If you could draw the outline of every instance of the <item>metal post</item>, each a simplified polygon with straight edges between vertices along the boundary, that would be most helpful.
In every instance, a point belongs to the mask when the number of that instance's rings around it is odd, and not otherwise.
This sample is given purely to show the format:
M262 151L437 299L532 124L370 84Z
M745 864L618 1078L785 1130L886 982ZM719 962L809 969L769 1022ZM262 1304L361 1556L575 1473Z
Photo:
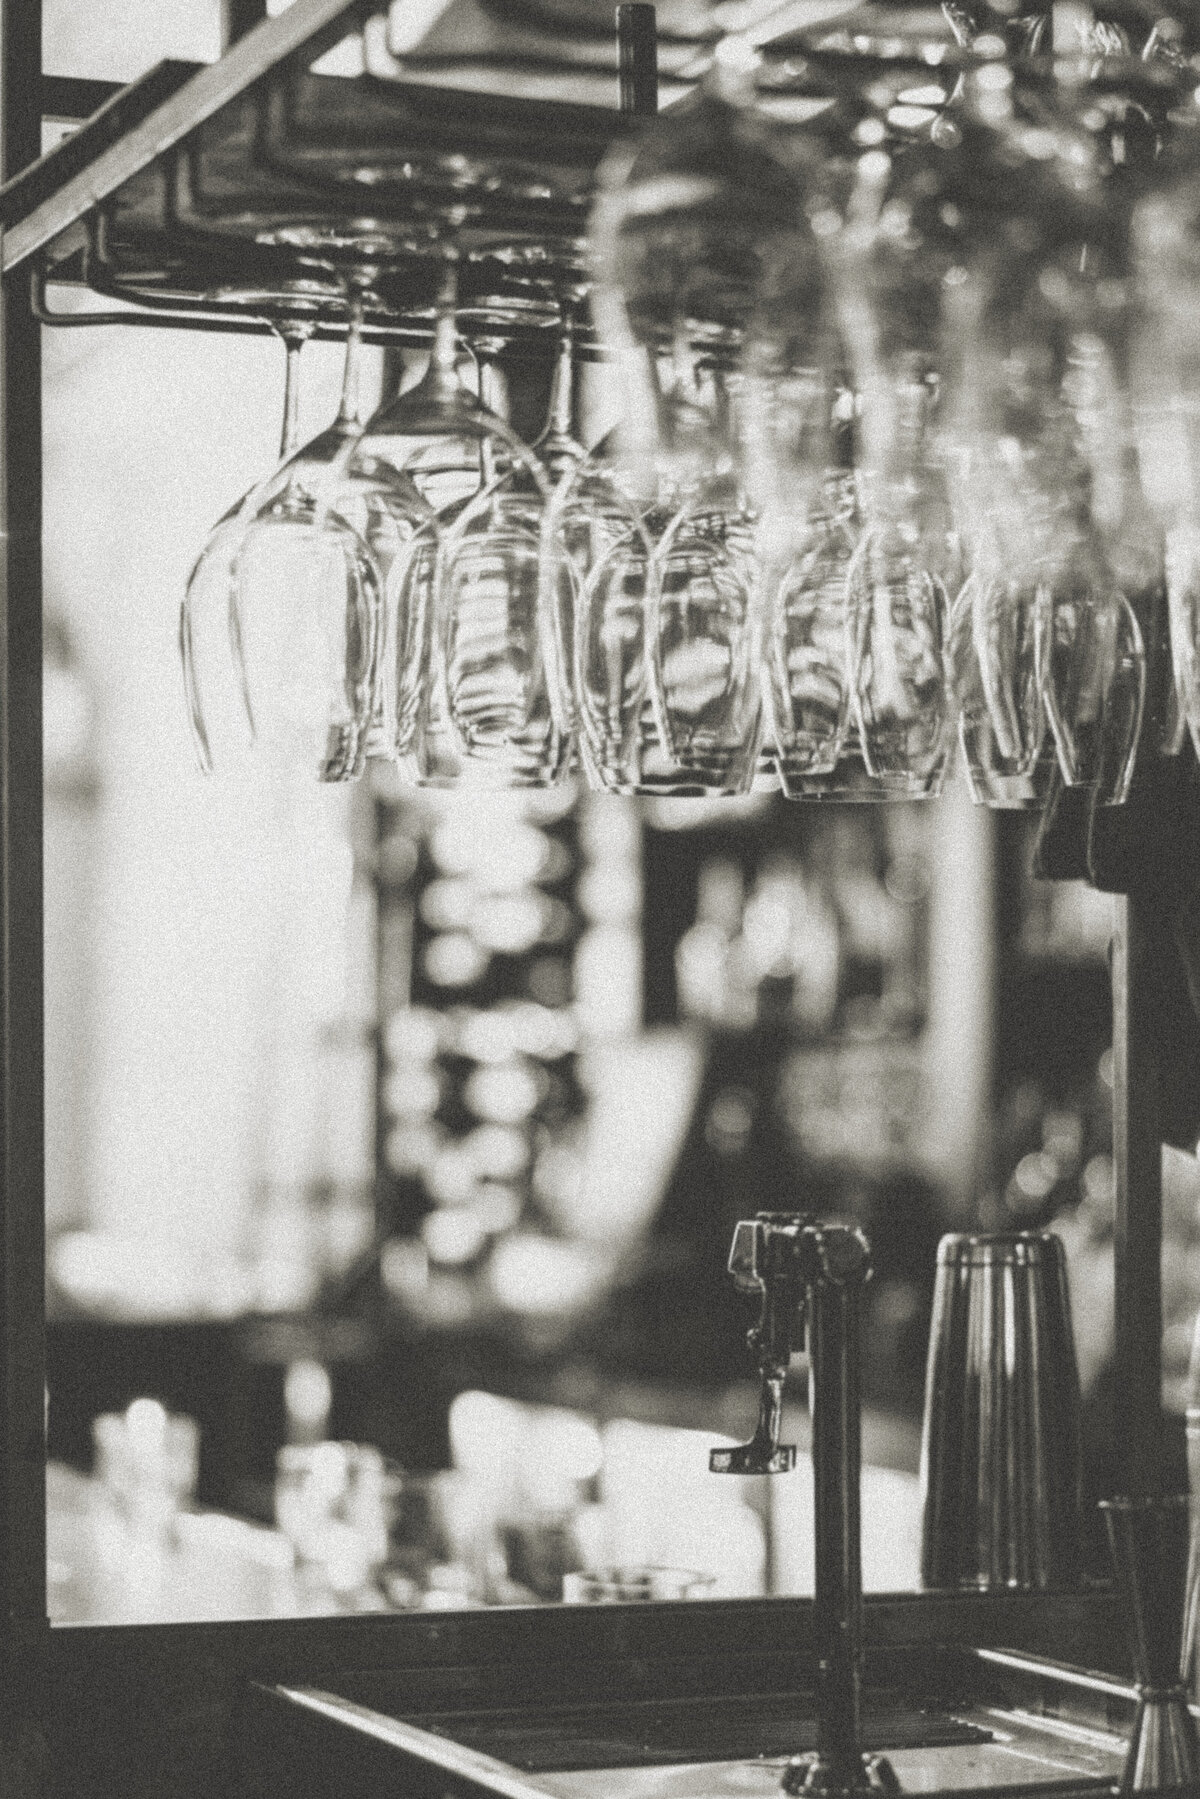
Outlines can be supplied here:
M1157 921L1143 899L1116 899L1112 967L1113 999L1113 1132L1116 1190L1114 1250L1115 1270L1114 1432L1118 1473L1118 1492L1129 1497L1161 1492L1162 1318L1161 1261L1162 1239L1162 1159L1157 1071L1144 973L1145 961Z
M15 1765L22 1780L35 1779L42 1752L33 1716L41 1695L46 1634L45 1529L44 1244L42 913L41 513L42 508L40 329L31 312L28 281L23 275L0 291L0 650L3 679L0 719L0 1232L4 1249L0 1296L0 1609L3 1633L0 1698L0 1789ZM25 0L3 0L0 14L0 175L6 180L37 158L40 150L40 7Z
M266 0L222 0L221 24L222 28L222 47L227 49L268 16Z
M825 1762L834 1791L852 1791L861 1784L862 1594L860 1496L861 1468L859 1366L859 1283L825 1279L810 1289L810 1408L816 1527L814 1630L817 1644L818 1756Z
M617 5L616 12L619 58L620 112L636 116L654 116L658 107L656 8L650 4L632 3Z

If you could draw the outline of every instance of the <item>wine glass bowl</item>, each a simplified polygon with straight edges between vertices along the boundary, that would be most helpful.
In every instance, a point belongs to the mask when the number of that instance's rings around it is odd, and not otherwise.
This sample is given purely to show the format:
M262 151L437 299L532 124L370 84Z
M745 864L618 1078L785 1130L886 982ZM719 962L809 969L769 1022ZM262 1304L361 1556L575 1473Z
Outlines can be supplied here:
M656 546L650 572L648 619L650 691L661 744L676 768L672 783L682 788L732 793L746 792L753 778L762 727L760 679L762 593L753 522L729 487L713 485L674 517Z
M851 723L851 702L847 668L846 578L857 546L853 522L857 509L854 472L846 471L829 476L823 506L810 515L807 539L779 576L769 596L763 662L763 690L776 766L785 795L803 797L802 781L835 770Z
M947 771L952 743L952 706L947 658L948 603L943 586L929 570L920 535L910 519L881 519L868 527L846 575L851 693L863 760L868 773L915 798L931 797L940 792Z
M967 579L951 613L949 658L960 745L969 786L975 802L1003 809L1033 807L1044 799L1043 748L1047 728L1036 657L1035 586L1017 576L978 569Z
M376 562L364 540L336 514L327 514L318 528L312 502L286 488L259 504L241 534L232 568L232 627L254 745L259 753L290 768L305 768L324 781L352 780L362 772L376 680L378 623L383 602Z
M438 624L438 682L443 709L464 755L468 778L511 786L553 785L565 772L571 741L551 703L547 635L543 625L539 597L541 516L550 488L532 458L515 474L509 470L471 500L440 538L434 575Z

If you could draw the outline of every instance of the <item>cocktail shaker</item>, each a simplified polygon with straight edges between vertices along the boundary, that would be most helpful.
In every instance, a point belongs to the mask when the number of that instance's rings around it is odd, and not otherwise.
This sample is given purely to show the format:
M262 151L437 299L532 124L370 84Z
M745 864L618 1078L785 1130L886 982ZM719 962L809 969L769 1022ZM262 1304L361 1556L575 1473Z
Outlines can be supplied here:
M1078 1585L1082 1567L1080 1386L1071 1327L1063 1244L1051 1233L947 1234L940 1242L928 1360L921 1458L922 1508L921 1576L924 1587L1035 1591Z

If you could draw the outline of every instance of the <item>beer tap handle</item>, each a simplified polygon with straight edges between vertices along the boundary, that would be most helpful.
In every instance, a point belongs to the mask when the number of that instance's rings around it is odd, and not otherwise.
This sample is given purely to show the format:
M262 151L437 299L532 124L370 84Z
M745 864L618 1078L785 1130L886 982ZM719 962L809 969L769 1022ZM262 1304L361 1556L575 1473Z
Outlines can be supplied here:
M709 1465L712 1472L746 1475L789 1473L796 1465L796 1445L780 1444L784 1385L791 1354L804 1343L805 1287L800 1277L797 1240L808 1219L791 1214L759 1214L755 1219L741 1221L735 1228L728 1269L738 1292L761 1295L760 1319L748 1334L748 1343L758 1362L760 1382L759 1413L752 1439L743 1445L711 1449Z

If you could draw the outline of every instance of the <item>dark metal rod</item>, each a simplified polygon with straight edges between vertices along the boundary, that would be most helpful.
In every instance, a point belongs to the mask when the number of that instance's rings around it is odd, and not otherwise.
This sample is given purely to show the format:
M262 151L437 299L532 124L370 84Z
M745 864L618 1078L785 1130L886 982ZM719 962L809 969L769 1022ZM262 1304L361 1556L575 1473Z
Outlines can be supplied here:
M1114 1431L1119 1493L1136 1496L1161 1492L1162 1318L1162 1155L1159 1119L1158 1079L1145 976L1146 958L1159 921L1143 899L1116 899L1112 967L1113 1001L1113 1131L1116 1190L1114 1245L1115 1284Z
M616 6L616 18L619 58L620 109L623 114L638 116L654 116L658 107L657 33L655 5L630 3Z
M221 13L222 43L225 50L238 41L268 16L266 0L222 0Z
M3 676L0 717L0 1232L4 1264L0 1280L0 1740L0 1766L18 1789L33 1781L41 1753L35 1724L49 1635L46 1613L44 1255L42 733L42 464L40 330L31 313L27 283L0 290L0 652ZM41 8L19 0L4 0L0 10L0 181L31 164L41 151Z
M824 1786L852 1791L861 1784L862 1582L860 1536L860 1497L859 1292L857 1283L823 1279L809 1289L810 1402L815 1515L814 1629L817 1677L818 1757L827 1770Z
M68 123L79 123L88 119L122 91L121 83L85 78L44 75L41 80L41 111L44 120Z
M222 108L240 96L289 56L316 58L350 31L371 0L295 0L283 12L258 26L215 63L201 65L188 81L46 199L14 219L4 241L4 272L32 256ZM35 109L40 98L40 81L35 77L29 82Z

